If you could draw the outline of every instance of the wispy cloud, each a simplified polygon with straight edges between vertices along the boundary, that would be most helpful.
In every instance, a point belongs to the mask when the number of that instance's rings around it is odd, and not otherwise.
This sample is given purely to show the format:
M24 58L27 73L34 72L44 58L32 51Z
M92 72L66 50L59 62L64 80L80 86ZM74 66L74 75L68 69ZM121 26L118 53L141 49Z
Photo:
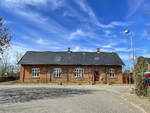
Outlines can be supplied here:
M31 12L21 10L17 10L16 13L21 16L26 18L28 21L36 23L35 24L35 25L43 30L54 33L57 33L58 35L58 32L62 34L61 35L65 32L68 32L64 30L66 30L66 29L55 21L49 18L48 18L37 12L35 12L29 11Z
M108 30L103 30L103 31L107 37L108 36L112 33L112 31Z
M90 21L99 27L102 28L113 28L119 26L128 26L132 23L126 22L116 21L112 21L112 22L108 24L104 24L101 22L99 20L92 9L91 8L91 7L86 4L85 0L81 0L76 2L78 5L79 3L80 8L87 14L88 14L88 15L90 19L88 20L92 20Z
M122 21L127 19L120 19L118 16L116 20L111 17L105 20L105 17L96 10L95 6L99 7L100 3L98 6L88 4L88 0L72 0L68 2L67 0L3 0L0 5L4 7L2 10L7 13L13 10L12 14L6 16L13 16L16 21L12 20L13 22L13 26L15 33L14 40L20 42L20 45L18 44L13 45L14 50L17 51L23 49L23 51L30 50L39 50L60 51L67 50L69 45L73 51L96 51L96 47L100 47L102 51L106 51L110 52L115 51L120 54L121 53L123 59L128 59L128 54L132 53L130 49L130 41L127 37L125 38L123 34L119 33L123 28L128 27L133 23L128 21ZM127 13L131 16L139 9L142 3L141 0L137 1L137 0L133 0L133 1L138 3L135 5L132 4L134 10L130 11L131 14ZM141 50L138 50L140 55L142 50ZM145 37L148 34L144 33ZM16 29L20 28L21 25L21 29L15 30ZM113 17L115 17L113 14L112 12ZM149 52L147 51L145 54ZM21 48L18 47L21 46Z
M137 12L137 11L142 5L145 1L146 0L128 0L128 5L129 9L128 13L127 18L131 17L133 14Z
M127 22L115 21L112 22L108 24L104 24L100 23L97 25L103 28L113 28L119 26L128 26L132 23L130 22L131 23Z
M142 38L147 38L145 39L150 40L150 35L148 30L144 30L144 32L142 34Z

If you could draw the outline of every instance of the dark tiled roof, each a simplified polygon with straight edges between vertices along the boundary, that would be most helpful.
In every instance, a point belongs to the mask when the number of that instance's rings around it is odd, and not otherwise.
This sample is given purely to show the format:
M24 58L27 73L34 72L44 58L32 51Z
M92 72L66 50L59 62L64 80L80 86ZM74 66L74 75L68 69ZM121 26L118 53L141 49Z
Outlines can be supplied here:
M51 64L51 65L55 64L53 65L116 65L120 66L125 64L123 62L120 58L117 53L111 52L113 53L105 52L99 52L101 53L93 52L70 52L72 53L64 52L53 52L47 51L43 52L29 51L27 52L26 52L22 59L19 62L19 64L27 65L25 64L34 65Z
M146 58L147 61L150 65L150 58Z

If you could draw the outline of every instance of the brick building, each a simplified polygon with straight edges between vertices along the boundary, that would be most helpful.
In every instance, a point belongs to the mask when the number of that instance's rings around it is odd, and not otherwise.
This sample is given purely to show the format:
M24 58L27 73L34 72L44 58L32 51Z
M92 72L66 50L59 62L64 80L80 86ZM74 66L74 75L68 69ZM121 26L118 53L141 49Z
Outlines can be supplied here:
M72 52L68 47L68 51L60 52L51 52L47 51L43 52L30 51L26 52L19 62L20 65L21 63L20 77L20 81L23 82L60 82L64 83L67 82L73 83L77 82L90 83L96 82L95 83L99 82L106 83L122 83L122 77L123 79L122 72L122 67L124 64L123 62L120 58L117 53L111 52L100 52L100 50L98 47L97 52Z

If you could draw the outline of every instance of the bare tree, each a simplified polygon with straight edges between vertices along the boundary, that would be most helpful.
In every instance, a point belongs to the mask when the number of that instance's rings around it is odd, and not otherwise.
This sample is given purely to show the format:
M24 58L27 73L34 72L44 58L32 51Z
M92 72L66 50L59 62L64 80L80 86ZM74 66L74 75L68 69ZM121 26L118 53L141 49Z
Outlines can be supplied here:
M3 20L4 19L0 18L0 54L3 54L4 50L8 48L10 46L10 42L12 38L12 37L9 33L9 32L8 28L4 27L3 26Z
M20 65L18 63L22 57L23 55L23 53L17 52L15 54L16 60L15 65L16 63L16 71L19 72L20 70Z
M6 52L2 54L1 57L1 74L4 74L8 72L8 70L9 62L8 64L9 57L7 52Z

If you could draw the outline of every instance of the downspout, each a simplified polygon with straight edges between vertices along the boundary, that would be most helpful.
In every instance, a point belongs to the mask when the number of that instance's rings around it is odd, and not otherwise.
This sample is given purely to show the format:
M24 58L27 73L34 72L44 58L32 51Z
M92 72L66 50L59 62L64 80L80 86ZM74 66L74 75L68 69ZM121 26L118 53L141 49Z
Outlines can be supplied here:
M47 77L48 71L48 67L46 65L46 83L48 83L48 75Z
M105 67L105 81L107 85L107 74L106 65Z
M23 73L23 81L24 83L25 73L25 66L23 66L23 70L24 68Z
M95 83L94 78L95 80L94 71L95 66L93 64L92 68L93 66L92 70L91 74L92 72L92 85L96 84Z
M69 69L70 68L66 67L67 69L66 68L67 72L67 82L69 82L69 76L70 72L68 75Z
M51 75L52 77L51 72L52 69L49 70L50 76L50 83L52 80L52 78Z

